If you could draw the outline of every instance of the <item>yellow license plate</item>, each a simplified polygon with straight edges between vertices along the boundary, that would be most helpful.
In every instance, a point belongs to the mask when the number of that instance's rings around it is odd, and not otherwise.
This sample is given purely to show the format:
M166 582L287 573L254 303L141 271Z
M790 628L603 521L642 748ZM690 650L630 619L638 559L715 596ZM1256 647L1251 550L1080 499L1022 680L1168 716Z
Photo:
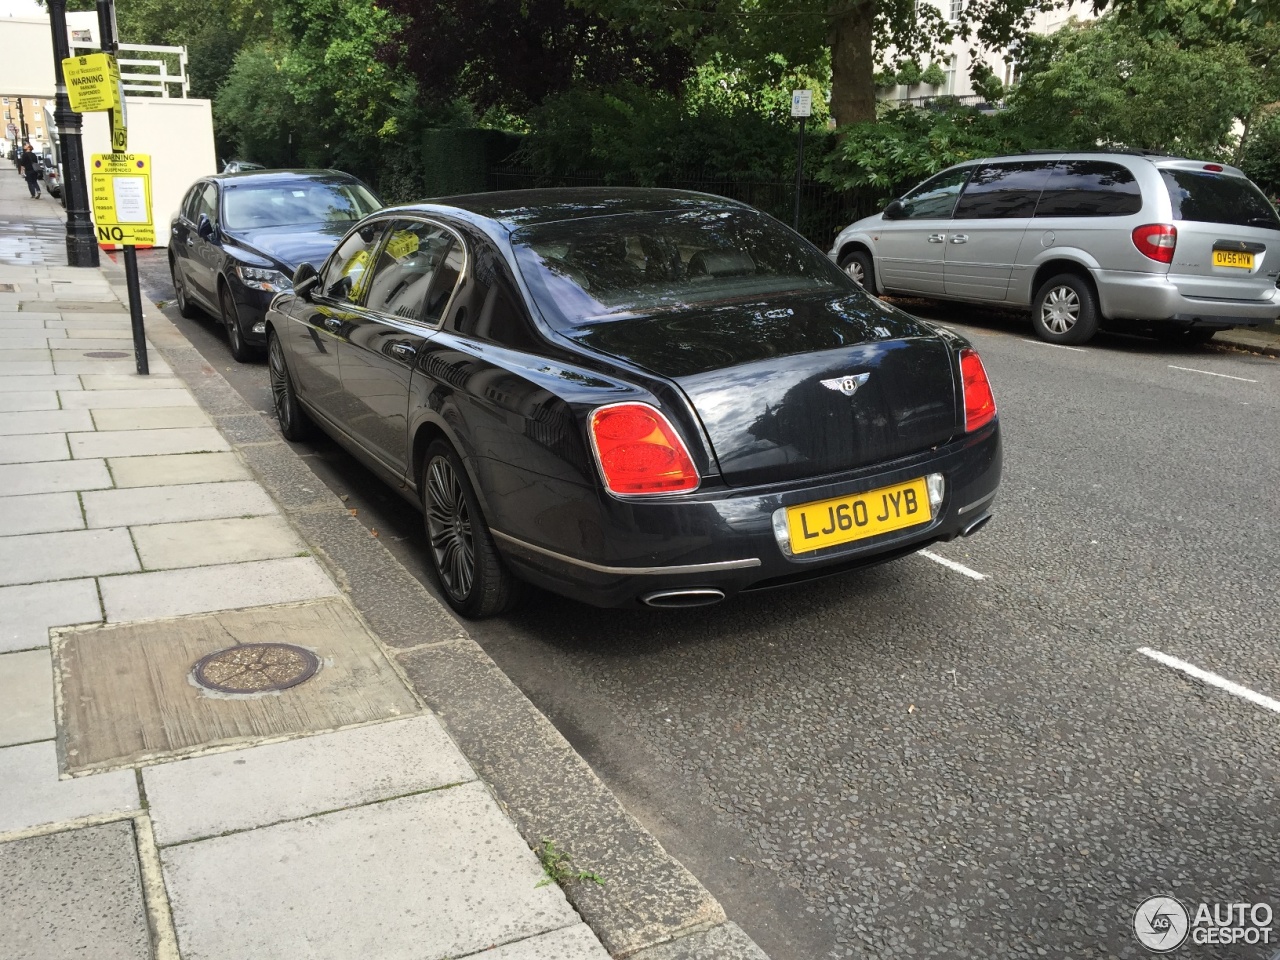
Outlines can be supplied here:
M905 483L885 487L859 494L791 507L786 510L792 554L799 554L835 545L847 543L927 522L932 518L925 479L919 478Z
M1254 265L1254 257L1253 253L1214 249L1213 254L1213 266L1247 269L1251 270Z

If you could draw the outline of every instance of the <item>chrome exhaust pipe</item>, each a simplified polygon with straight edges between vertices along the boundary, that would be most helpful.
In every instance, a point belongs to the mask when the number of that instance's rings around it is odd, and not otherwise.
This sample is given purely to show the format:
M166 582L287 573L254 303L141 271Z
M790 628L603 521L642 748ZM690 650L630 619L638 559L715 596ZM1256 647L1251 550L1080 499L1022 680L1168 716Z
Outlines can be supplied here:
M713 588L688 588L683 589L660 591L645 595L641 599L644 604L657 608L686 608L712 605L725 599L724 591Z
M969 524L960 531L961 536L967 537L977 532L989 522L992 518L992 514L988 513L976 519Z

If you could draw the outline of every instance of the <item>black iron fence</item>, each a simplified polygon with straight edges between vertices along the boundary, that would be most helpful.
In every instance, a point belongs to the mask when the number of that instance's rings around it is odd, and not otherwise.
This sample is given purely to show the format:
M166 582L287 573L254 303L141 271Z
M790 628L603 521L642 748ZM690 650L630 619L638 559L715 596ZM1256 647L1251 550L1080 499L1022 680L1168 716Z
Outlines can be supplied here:
M790 225L794 217L796 188L795 180L764 180L698 171L675 171L647 186L697 191L725 197L748 204ZM800 189L800 232L825 252L829 249L836 233L850 222L878 211L882 205L882 199L867 191L841 191L820 182L804 181ZM594 186L640 186L634 177L581 173L557 175L540 174L517 166L505 166L489 170L486 183L490 190L511 190L541 187Z

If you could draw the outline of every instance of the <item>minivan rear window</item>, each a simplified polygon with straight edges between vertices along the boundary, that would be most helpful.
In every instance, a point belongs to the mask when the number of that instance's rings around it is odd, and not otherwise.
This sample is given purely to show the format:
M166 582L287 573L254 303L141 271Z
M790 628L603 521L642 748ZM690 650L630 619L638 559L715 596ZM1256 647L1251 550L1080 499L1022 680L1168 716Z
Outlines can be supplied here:
M1202 171L1164 168L1160 170L1170 198L1174 220L1179 220L1266 228L1280 230L1280 217L1259 189L1250 181L1241 177Z
M1111 162L1088 160L1064 160L1056 163L1041 196L1035 213L1035 217L1090 217L1125 216L1138 213L1142 207L1142 198L1139 186L1133 173L1122 165Z

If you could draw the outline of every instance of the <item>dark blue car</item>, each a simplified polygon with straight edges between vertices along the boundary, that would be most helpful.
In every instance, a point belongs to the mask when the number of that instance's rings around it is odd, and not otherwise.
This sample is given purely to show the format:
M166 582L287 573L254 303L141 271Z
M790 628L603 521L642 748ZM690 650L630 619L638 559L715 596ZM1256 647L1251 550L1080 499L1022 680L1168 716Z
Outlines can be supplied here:
M322 262L354 223L383 205L369 188L352 176L333 170L271 170L209 176L191 186L171 224L169 260L179 310L184 317L194 317L202 308L226 325L231 353L240 362L253 358L266 343L265 312L273 297L290 288L294 269L302 262Z

